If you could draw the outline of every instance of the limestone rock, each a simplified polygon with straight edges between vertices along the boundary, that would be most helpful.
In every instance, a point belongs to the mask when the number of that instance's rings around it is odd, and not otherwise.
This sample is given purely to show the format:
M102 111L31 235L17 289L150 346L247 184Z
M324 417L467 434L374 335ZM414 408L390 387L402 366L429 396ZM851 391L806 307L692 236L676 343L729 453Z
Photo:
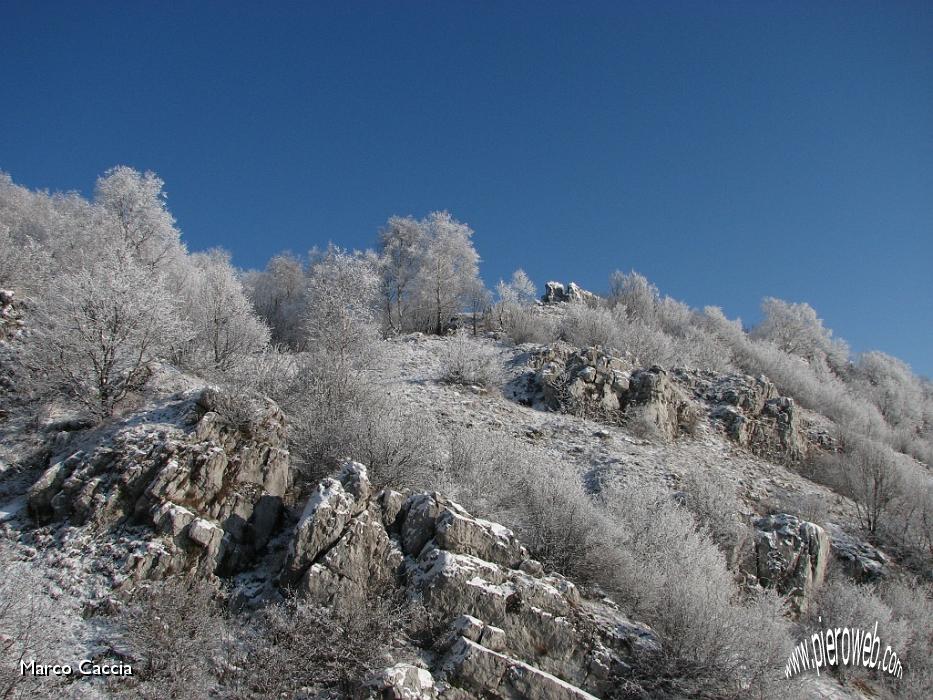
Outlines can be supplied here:
M208 389L184 393L153 410L152 422L135 417L100 430L86 439L86 447L54 460L28 492L29 512L41 523L65 521L97 533L118 533L125 527L147 524L159 545L142 556L129 557L133 575L160 575L194 569L210 574L233 573L246 565L267 542L282 510L282 499L290 482L284 416L276 405L268 401L255 417L249 429L232 425L209 408L216 399L216 390Z
M545 284L545 292L542 297L542 301L547 304L560 303L582 303L593 302L597 299L596 295L579 287L576 283L572 282L565 286L564 284L559 282L550 281Z
M380 670L367 679L364 683L358 698L378 698L384 700L433 700L438 697L433 677L429 671L407 663L398 663L388 668Z
M691 370L675 370L674 375L677 382L709 406L710 418L721 427L727 437L762 457L783 462L798 462L806 456L810 441L798 407L791 398L780 396L775 385L764 376L754 377L738 374L725 375ZM814 436L823 443L825 436Z
M825 526L830 536L832 553L835 559L849 575L858 583L874 582L887 577L889 573L889 563L887 557L878 549L852 535L833 523L829 523Z
M460 686L482 696L509 698L525 698L543 700L596 700L596 697L569 683L525 663L490 649L466 638L461 638L452 648L444 662L443 672Z
M776 587L782 594L789 594L796 602L799 610L805 610L812 595L823 583L830 552L829 536L822 527L787 514L775 514L755 520L755 548L758 580L764 585Z
M631 622L605 602L586 600L571 582L556 574L546 574L509 529L495 523L471 516L464 508L437 493L415 493L400 501L401 494L387 490L373 495L363 465L345 465L338 478L325 480L312 495L294 532L281 580L309 600L326 606L344 598L394 590L422 603L433 619L448 620L448 632L436 641L436 650L444 655L430 671L445 676L451 687L443 692L443 697L469 697L471 693L509 692L508 697L565 697L588 697L585 693L606 691L616 679L627 672L632 655L659 647L651 630ZM463 639L482 647L465 656L453 650L463 648ZM486 666L509 674L485 680Z

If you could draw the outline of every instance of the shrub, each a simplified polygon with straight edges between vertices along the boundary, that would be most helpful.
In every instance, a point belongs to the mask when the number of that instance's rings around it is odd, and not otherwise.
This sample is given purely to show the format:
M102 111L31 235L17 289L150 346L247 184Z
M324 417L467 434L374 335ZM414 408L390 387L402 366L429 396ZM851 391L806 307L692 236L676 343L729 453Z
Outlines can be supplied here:
M345 697L358 686L368 672L386 665L386 654L400 630L404 628L409 616L408 608L400 602L373 592L359 601L340 600L331 608L319 607L294 599L270 606L257 613L248 629L240 661L237 665L242 671L237 675L233 697L245 698L295 697L298 693L311 695L323 691L339 692Z
M55 676L41 677L21 674L20 661L29 661L34 659L38 662L51 663L50 659L57 658L65 651L60 648L60 629L56 624L52 599L44 592L42 579L32 564L20 560L10 546L0 540L0 569L4 573L0 578L0 698L14 700L34 698L53 698L61 695L61 681Z
M644 620L661 635L664 658L645 660L646 666L640 669L643 684L673 683L681 689L698 686L721 697L747 697L749 690L741 688L741 682L753 683L752 692L763 692L791 646L787 628L780 615L781 601L771 593L742 602L722 554L697 528L697 521L662 489L648 484L619 485L606 491L604 498L614 525L610 533L614 547L622 553L623 564L614 571L612 591L636 619ZM660 662L664 672L657 675L649 668Z
M686 493L685 504L710 535L713 541L726 556L729 567L734 566L737 562L739 552L748 539L748 527L741 522L742 505L737 496L734 482L722 474L707 469L702 471L698 468L693 468L684 475L683 488Z
M914 580L904 579L891 581L881 585L879 595L902 627L902 638L891 638L890 642L904 665L904 677L897 682L896 687L902 697L933 697L933 587Z
M144 586L136 590L117 618L117 623L132 651L134 675L112 690L130 697L159 699L168 698L208 698L216 689L229 659L231 632L223 607L216 599L214 590L207 583L174 578Z
M442 381L453 384L491 388L499 385L503 379L503 373L497 349L488 343L476 340L466 333L461 331L447 341L445 354L442 360Z
M432 485L437 461L436 444L439 429L432 415L399 404L393 397L374 393L348 416L345 448L347 456L368 466L371 481L378 487L389 486L396 488L428 488Z
M561 339L579 347L600 346L608 350L622 351L625 347L616 322L611 313L606 309L580 304L571 304L565 311L559 323L558 331Z

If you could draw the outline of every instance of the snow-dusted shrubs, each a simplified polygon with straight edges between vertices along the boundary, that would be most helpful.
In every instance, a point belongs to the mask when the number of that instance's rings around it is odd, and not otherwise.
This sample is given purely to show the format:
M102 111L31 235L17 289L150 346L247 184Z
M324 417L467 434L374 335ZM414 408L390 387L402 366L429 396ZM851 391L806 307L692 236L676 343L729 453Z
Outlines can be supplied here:
M798 636L802 638L814 629L842 627L873 629L876 623L879 637L896 652L905 669L902 678L895 680L883 674L854 667L840 666L834 670L834 674L850 683L855 678L864 678L873 682L886 684L895 697L924 698L933 696L933 638L929 632L933 627L933 589L927 584L908 579L897 579L877 585L857 584L838 574L832 573L816 596L813 605L799 628Z
M748 697L735 683L749 682L756 693L763 693L790 645L787 627L782 617L781 600L768 592L746 601L740 597L722 553L703 535L690 511L679 505L666 490L646 484L621 484L603 496L614 525L609 535L624 561L612 572L611 591L634 616L651 624L664 640L664 658L652 660L643 671L643 683L661 688L666 683L694 688L697 684L720 697Z
M616 320L607 309L580 304L572 304L567 308L560 321L558 328L558 332L561 339L580 347L600 346L608 350L621 351L626 348Z
M332 608L324 609L292 598L282 603L269 606L257 613L243 638L237 665L238 670L229 683L230 697L259 699L313 695L318 692L349 698L369 671L384 667L393 641L408 622L411 609L403 603L372 591L361 600L337 599Z
M62 653L63 641L55 617L56 605L44 590L42 578L32 563L21 560L10 546L0 540L0 651L0 699L23 700L60 697L62 683L55 677L39 677L21 673L20 661L51 659Z
M500 358L496 348L480 341L461 331L448 340L442 360L442 380L452 384L490 388L498 386L503 379Z
M683 487L685 494L685 504L709 534L713 541L726 556L730 569L735 563L736 552L747 542L749 534L747 525L742 523L740 517L742 507L737 495L734 480L730 479L718 472L694 467L685 474L683 480Z
M216 598L216 592L208 583L172 578L137 589L118 615L116 622L131 650L133 675L113 684L112 692L117 696L160 700L164 698L208 698L216 690L228 663L234 633L223 606Z

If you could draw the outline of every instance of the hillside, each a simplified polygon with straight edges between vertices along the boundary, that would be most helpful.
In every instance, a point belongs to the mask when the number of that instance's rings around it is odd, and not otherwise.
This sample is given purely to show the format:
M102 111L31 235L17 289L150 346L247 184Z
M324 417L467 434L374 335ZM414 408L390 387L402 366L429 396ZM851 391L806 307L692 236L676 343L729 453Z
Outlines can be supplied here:
M188 252L151 174L117 167L100 180L96 200L33 192L0 179L0 374L0 697L227 697L548 698L931 697L933 606L933 387L904 364L878 352L854 357L808 305L765 299L763 323L750 330L713 308L697 310L666 297L638 273L614 274L606 297L552 281L539 291L521 270L491 293L482 283L469 227L445 212L388 220L373 251L316 250L306 259L277 255L263 271L236 271L223 251ZM874 627L898 655L903 674L853 668L784 673L796 645L821 629ZM21 663L77 665L82 658L108 674L22 673Z

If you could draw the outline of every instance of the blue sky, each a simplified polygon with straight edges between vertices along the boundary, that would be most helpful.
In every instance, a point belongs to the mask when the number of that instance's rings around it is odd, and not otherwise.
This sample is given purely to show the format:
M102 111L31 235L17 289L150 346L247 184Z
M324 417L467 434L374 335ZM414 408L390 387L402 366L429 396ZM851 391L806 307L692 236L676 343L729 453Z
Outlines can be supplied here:
M602 290L612 269L638 269L667 293L696 306L721 305L728 315L754 321L764 295L809 302L857 350L878 348L901 357L927 376L933 375L933 8L930 2L751 2L608 3L482 2L252 3L53 3L0 0L0 167L26 186L91 192L96 176L115 163L154 170L166 180L172 210L192 250L223 244L242 267L257 267L282 248L300 252L330 240L347 247L367 247L388 215L447 209L474 227L484 278L491 284L521 265L540 286L551 277Z

